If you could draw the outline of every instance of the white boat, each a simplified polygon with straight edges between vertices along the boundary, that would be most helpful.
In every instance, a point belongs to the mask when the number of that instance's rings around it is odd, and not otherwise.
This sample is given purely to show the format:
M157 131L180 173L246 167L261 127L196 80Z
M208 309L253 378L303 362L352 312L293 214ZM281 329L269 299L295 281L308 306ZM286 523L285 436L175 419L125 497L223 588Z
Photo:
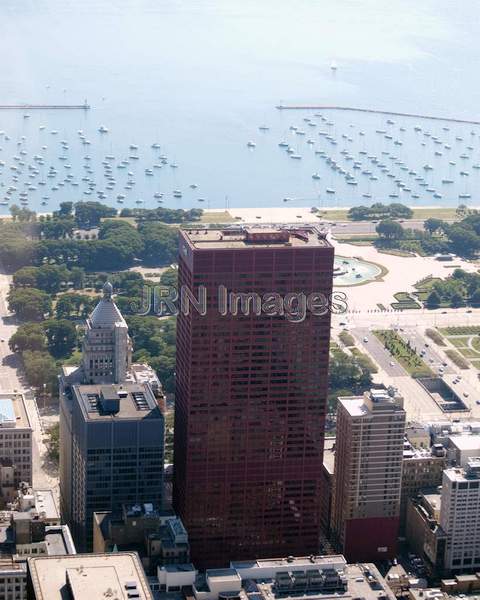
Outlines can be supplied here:
M279 143L278 146L284 148L282 147L288 148L289 145L288 142L283 141Z
M255 148L256 146L255 142L251 141L250 140L247 144L247 147L251 148Z
M151 148L156 149L160 149L161 147L162 146L158 143L153 143L151 146Z
M333 71L336 71L338 69L338 65L337 65L336 61L332 61L330 65L330 69Z
M129 149L132 150L138 150L138 146L134 144L130 144Z
M442 179L442 184L453 184L454 182L454 180L450 179Z
M312 176L312 179L316 180L320 180L321 178L321 177L318 173L314 173Z
M335 190L331 188L327 188L326 191L326 193L331 194L335 194Z
M461 199L467 199L471 198L471 194L465 193L463 194L459 194L458 198L459 197Z
M198 185L194 183L192 184L190 184L190 188L193 189L197 189L198 187Z
M269 127L265 125L261 125L260 127L259 125L259 130L262 131L268 131L269 129Z
M298 154L292 154L291 153L290 158L297 160L301 160L302 156Z

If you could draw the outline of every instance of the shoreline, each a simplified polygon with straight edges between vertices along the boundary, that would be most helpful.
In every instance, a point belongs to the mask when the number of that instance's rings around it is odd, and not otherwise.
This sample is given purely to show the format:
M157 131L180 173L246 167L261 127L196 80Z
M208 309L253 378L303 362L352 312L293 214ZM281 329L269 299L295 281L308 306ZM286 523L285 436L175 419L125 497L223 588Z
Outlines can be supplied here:
M351 207L340 207L330 206L317 208L316 212L312 212L311 207L277 206L275 207L261 207L255 208L249 207L204 209L201 221L205 224L211 223L254 222L286 223L299 222L310 222L328 218L332 218L339 221L347 221L352 223L371 222L367 221L353 221L347 218L347 213ZM414 211L413 219L405 219L405 224L410 221L421 220L436 216L445 220L455 220L457 207L448 207L436 205L431 205L419 207L406 205ZM49 212L35 212L38 217L52 215L54 211ZM12 216L8 214L0 214L0 220L11 220ZM480 206L467 206L473 210L480 210Z

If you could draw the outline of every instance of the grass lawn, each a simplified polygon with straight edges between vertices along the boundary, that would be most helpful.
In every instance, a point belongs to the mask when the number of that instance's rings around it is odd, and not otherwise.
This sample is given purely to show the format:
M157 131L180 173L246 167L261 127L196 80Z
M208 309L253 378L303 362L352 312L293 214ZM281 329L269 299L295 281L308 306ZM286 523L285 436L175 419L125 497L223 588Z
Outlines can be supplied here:
M442 279L438 277L427 277L421 280L420 280L414 285L415 289L423 291L431 290L431 289L436 282L442 281Z
M416 353L395 331L389 330L377 330L372 333L382 342L385 347L392 355L404 368L412 377L426 377L433 376L433 372Z
M446 346L446 344L443 338L440 334L439 332L434 329L427 329L425 333L426 333L426 337L427 336L431 339L439 346Z
M399 249L395 249L391 248L393 249L378 249L378 253L384 254L402 257L416 257L414 256L416 255L411 252L406 251Z
M456 208L451 208L446 207L444 208L417 208L413 209L413 219L424 219L433 218L446 219L450 219L458 220L456 213Z
M378 373L378 368L374 361L370 357L369 355L360 351L356 346L350 349L351 354L358 358L369 371L371 373Z
M347 347L351 347L355 346L355 340L351 334L350 334L346 331L341 331L339 335L339 338L342 343Z
M461 369L465 369L464 370L469 368L469 364L467 360L458 353L457 351L448 349L450 350L445 350L445 354Z
M393 295L397 302L391 303L392 308L398 310L417 309L422 308L409 293L405 292L398 292Z
M237 221L228 211L218 212L212 212L204 211L200 219L200 223L229 223Z
M455 326L451 327L441 328L438 330L443 334L447 336L463 336L480 335L480 326Z
M456 213L456 209L446 207L444 208L417 208L413 209L413 219L426 219L434 217L435 218L453 220L458 220ZM344 209L324 210L320 209L316 215L331 221L348 221L348 209ZM405 218L405 225L407 225L409 220Z
M470 336L463 336L459 337L451 337L449 338L449 342L457 348L464 348L468 347L468 341L470 338Z

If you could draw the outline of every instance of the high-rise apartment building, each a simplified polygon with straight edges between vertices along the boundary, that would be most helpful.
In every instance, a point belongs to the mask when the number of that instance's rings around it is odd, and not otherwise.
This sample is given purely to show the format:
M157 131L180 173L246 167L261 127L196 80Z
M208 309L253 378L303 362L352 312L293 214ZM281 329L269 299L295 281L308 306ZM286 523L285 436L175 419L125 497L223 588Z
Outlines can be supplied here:
M451 468L444 471L442 484L440 518L440 526L446 534L446 546L443 566L445 570L455 572L478 571L480 564L480 458L469 458L466 468Z
M60 499L63 520L69 524L77 546L83 551L91 550L93 539L93 512L98 511L120 511L123 504L152 503L162 506L163 496L164 436L164 413L148 382L136 382L134 376L126 370L130 363L131 347L126 323L112 299L110 284L105 284L103 297L87 322L87 340L84 345L83 366L63 374L60 381Z
M405 422L405 412L403 408L403 399L395 395L395 390L373 389L362 396L338 398L337 424L331 530L335 541L349 561L370 561L394 558L396 553L399 524L402 468Z
M174 507L188 530L193 561L200 566L225 565L230 561L246 558L314 553L318 551L319 525L319 506L326 406L330 325L330 310L323 305L331 296L334 251L324 235L314 227L255 228L245 227L186 230L180 233L179 266L179 288L181 293L188 289L196 298L204 298L204 309L191 307L187 314L180 312L177 325L174 498Z

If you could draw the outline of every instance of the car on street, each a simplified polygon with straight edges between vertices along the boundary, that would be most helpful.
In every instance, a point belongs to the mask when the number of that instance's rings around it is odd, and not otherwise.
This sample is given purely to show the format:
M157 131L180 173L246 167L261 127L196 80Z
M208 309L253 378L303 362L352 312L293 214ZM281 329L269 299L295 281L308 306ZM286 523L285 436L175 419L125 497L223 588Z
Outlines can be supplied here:
M364 337L363 340L364 343L367 343L368 341L368 337Z

